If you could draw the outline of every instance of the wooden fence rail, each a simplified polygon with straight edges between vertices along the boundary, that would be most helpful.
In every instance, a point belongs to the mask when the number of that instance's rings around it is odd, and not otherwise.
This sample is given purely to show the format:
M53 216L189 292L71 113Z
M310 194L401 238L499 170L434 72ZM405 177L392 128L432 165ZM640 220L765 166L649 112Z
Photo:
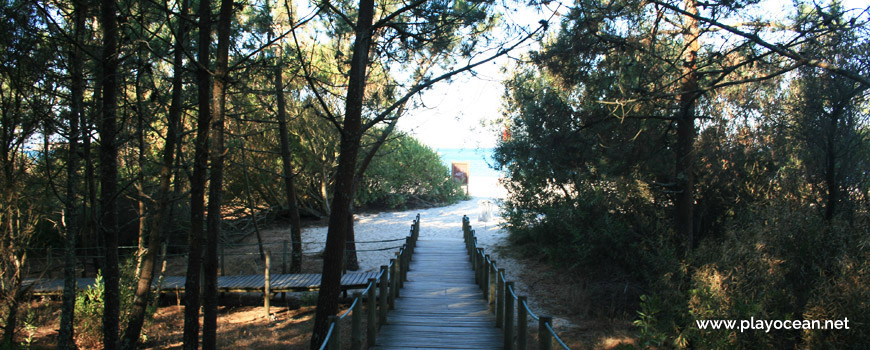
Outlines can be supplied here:
M376 341L377 329L386 323L388 309L395 309L395 300L399 295L399 291L403 283L407 278L408 268L420 233L420 215L418 214L412 224L409 235L405 238L405 243L396 254L396 259L390 259L389 265L383 265L376 277L370 278L364 290L353 294L353 301L350 308L341 315L330 316L329 329L320 349L338 350L342 348L341 321L351 316L351 350L362 350L363 339L362 328L362 318L366 316L366 342L367 346L373 346ZM379 300L377 309L375 305L375 288L378 288ZM363 296L365 296L367 304L365 315L362 310ZM377 317L378 323L374 322Z
M543 350L551 350L555 344L565 350L571 350L555 332L552 327L552 317L544 315L538 316L529 309L526 296L518 296L515 292L514 283L506 279L505 269L498 267L495 260L485 253L484 248L478 247L477 239L467 216L462 217L462 228L467 251L475 272L475 280L487 298L496 317L496 327L502 328L504 332L504 350L526 350L528 346L528 319L538 320L538 349Z

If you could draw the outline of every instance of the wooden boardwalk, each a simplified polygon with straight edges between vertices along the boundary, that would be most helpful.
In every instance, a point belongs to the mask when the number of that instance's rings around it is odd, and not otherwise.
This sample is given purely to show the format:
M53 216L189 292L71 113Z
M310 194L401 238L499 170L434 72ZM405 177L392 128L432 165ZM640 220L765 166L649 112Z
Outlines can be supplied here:
M489 310L489 305L475 282L469 258L462 240L421 240L417 243L408 274L408 279L395 302L396 309L389 312L386 324L379 331L375 346L368 349L392 350L397 349L503 349L504 336L501 330L495 327L495 317Z
M319 289L321 281L321 274L276 274L270 276L270 289L271 293L302 291L313 291ZM245 275L223 276L218 277L219 292L231 293L264 292L265 288L265 279L263 274L258 275ZM23 281L25 285L33 284L32 292L36 295L42 295L61 294L63 289L63 279L40 280L30 279ZM341 279L342 290L365 288L369 278L376 278L379 272L367 272L363 273L347 273ZM160 291L166 293L184 292L186 278L182 276L166 276ZM77 285L80 290L94 285L94 278L77 278ZM156 287L156 280L153 286Z

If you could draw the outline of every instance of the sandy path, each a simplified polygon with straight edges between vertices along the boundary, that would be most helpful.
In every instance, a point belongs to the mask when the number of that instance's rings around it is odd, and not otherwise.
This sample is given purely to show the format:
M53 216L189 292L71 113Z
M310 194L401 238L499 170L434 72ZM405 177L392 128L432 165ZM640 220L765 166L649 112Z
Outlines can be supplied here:
M498 209L492 210L493 216L486 222L478 220L480 211L479 202L483 200L495 201L504 197L504 190L499 186L496 178L479 178L472 180L470 188L471 199L450 206L427 209L356 215L355 230L360 271L377 271L380 266L388 263L403 242L399 241L383 242L378 241L399 239L408 235L413 218L419 213L421 217L421 238L462 238L461 219L463 215L469 216L482 246L487 248L504 243L507 235L499 226L502 221L498 214ZM323 250L327 227L310 227L303 230L303 250L306 254Z

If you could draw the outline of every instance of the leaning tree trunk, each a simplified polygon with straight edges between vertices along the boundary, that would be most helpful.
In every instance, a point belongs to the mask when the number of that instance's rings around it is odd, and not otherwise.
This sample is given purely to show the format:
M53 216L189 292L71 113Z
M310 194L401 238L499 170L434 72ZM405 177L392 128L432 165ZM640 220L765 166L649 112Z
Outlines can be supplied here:
M693 17L684 15L687 26L683 36L685 48L682 59L683 63L681 83L681 92L679 96L679 113L677 117L677 136L675 174L678 186L675 205L676 211L676 231L682 242L686 254L692 250L694 242L694 145L696 136L695 129L695 105L699 95L698 88L697 57L700 46L699 39L700 35L698 21ZM696 0L685 0L686 11L692 14L698 14Z
M117 199L118 193L118 167L117 160L118 152L116 107L118 86L118 42L117 5L116 0L102 0L101 23L103 29L104 51L102 59L103 89L102 119L100 125L100 201L101 209L100 228L105 244L104 286L103 343L105 349L118 349L120 344L119 333L120 300L119 281L120 277L118 247Z
M212 129L214 133L210 151L211 159L205 257L203 263L204 283L203 290L203 350L216 349L217 312L218 302L218 242L220 234L221 212L221 204L223 188L223 168L225 152L224 147L224 119L226 107L226 93L228 77L228 63L229 41L234 0L222 0L218 24L218 39L216 63L212 94L212 109L214 113Z
M64 260L64 286L62 301L60 328L58 336L58 350L75 349L74 337L75 301L77 288L75 271L76 257L76 241L79 230L77 197L79 192L77 188L79 160L78 150L79 122L84 112L83 101L84 90L83 55L79 47L84 41L85 25L87 6L87 1L78 0L74 2L74 43L71 49L71 84L70 88L71 98L71 104L69 121L68 144L67 184L65 224L66 230Z
M173 172L174 158L179 135L178 131L183 108L183 76L184 72L183 61L184 44L187 31L187 26L185 20L179 20L173 61L174 70L171 105L169 110L166 140L163 151L163 159L158 177L159 181L157 196L157 207L151 219L151 224L146 251L142 261L141 271L135 293L130 318L122 340L122 349L133 349L137 348L143 325L156 264L159 246L162 240L162 234L163 220L167 215L171 195L170 191ZM186 18L189 6L189 0L182 1L181 17Z
M353 184L357 159L363 130L361 121L366 83L366 73L371 42L374 11L374 0L360 0L353 52L351 61L343 127L341 131L339 160L336 174L332 205L323 264L321 289L319 294L311 343L311 349L317 349L324 340L329 326L328 316L337 314L344 247L346 242L347 218L353 198Z
M188 242L189 248L184 298L185 304L184 317L183 346L184 350L195 350L199 348L200 283L202 262L202 240L204 229L204 196L208 158L209 129L211 121L209 58L209 50L211 42L211 12L210 1L202 0L198 9L199 21L199 30L197 75L198 111L193 174L190 181L191 205L190 229Z
M281 153L283 168L284 187L290 213L291 235L290 234L292 250L290 273L301 273L302 255L301 232L301 225L296 194L293 171L292 158L290 153L289 134L286 115L286 104L284 96L284 89L282 73L282 64L279 59L275 69L275 84L278 108L277 115L279 126Z

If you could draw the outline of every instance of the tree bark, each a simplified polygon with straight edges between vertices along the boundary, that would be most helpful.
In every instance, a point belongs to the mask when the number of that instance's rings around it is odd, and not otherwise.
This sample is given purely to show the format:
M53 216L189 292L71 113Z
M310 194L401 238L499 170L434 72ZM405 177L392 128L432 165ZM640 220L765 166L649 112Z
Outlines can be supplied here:
M210 167L209 200L208 207L205 257L203 264L204 269L203 326L203 349L216 349L216 341L218 296L218 242L220 235L221 211L221 204L223 188L224 146L224 119L226 107L226 91L228 83L228 63L229 41L234 0L221 0L221 5L218 24L218 39L216 63L212 92L212 109L214 113L212 129L213 133L210 155L211 163Z
M97 221L98 215L97 211L98 205L95 169L92 153L91 133L94 129L93 123L99 118L95 116L100 115L102 99L102 73L97 70L95 84L92 95L96 107L93 113L93 119L89 119L86 115L82 115L80 122L82 144L83 148L82 157L84 161L85 171L85 183L87 190L87 196L85 200L85 214L84 227L81 229L85 247L88 247L88 254L92 256L92 262L95 272L102 269L102 263L100 258L102 242L99 235Z
M286 106L282 73L282 61L279 59L275 69L275 85L277 97L277 117L279 125L279 129L285 193L288 203L288 210L290 211L291 237L291 264L290 273L301 273L302 255L301 232L301 224L296 196L291 153L290 154L289 133L286 115Z
M837 205L839 201L839 189L840 185L838 181L837 167L836 165L838 160L836 147L837 131L840 114L842 110L838 108L834 108L828 115L828 125L825 131L825 166L824 175L827 192L824 217L825 222L828 223L833 219L837 211Z
M684 252L688 253L693 249L694 242L694 145L696 136L695 127L695 104L699 96L698 89L697 57L700 46L699 40L700 34L698 22L693 16L683 16L687 24L683 36L685 48L682 59L683 63L681 83L681 93L679 97L679 113L677 117L677 138L675 171L676 181L679 187L675 202L676 216L676 231L684 246ZM686 11L692 14L698 13L696 0L685 0Z
M398 120L398 116L402 115L404 108L404 104L397 108L396 116L381 133L375 142L365 155L357 170L353 181L352 192L355 194L367 168L370 164L377 152L385 143L394 130ZM354 224L355 205L351 201L348 217L348 231L346 239L346 248L347 252L345 256L345 265L348 271L355 271L359 270L359 264L356 250L356 246Z
M201 0L198 11L199 18L198 60L196 76L197 80L198 105L197 132L195 143L194 168L190 182L191 190L191 227L188 240L189 248L184 300L185 304L183 339L183 349L188 350L195 350L199 348L200 283L202 263L202 241L204 229L204 212L205 206L204 197L206 176L208 165L208 155L209 131L211 120L209 56L209 50L211 42L211 9L209 0Z
M372 37L372 25L374 13L374 0L360 0L352 58L351 63L345 109L344 126L341 131L339 160L336 176L324 258L321 287L319 294L311 343L311 349L317 349L324 340L329 326L328 316L337 314L338 308L338 300L340 293L340 281L342 273L342 263L347 230L347 219L354 194L353 189L357 156L359 151L362 132L362 112L366 83L366 74Z
M63 350L76 348L74 340L75 302L77 288L75 271L76 259L76 240L79 233L78 206L78 194L77 183L79 179L79 123L84 113L84 83L83 64L84 56L79 46L84 43L85 24L87 7L87 1L78 0L73 2L74 8L74 43L71 48L70 62L71 84L70 88L71 98L70 117L69 115L67 183L65 226L66 230L64 260L64 288L62 298L61 317L58 338L58 349Z
M185 39L188 31L186 21L179 19L178 24L173 62L174 68L171 103L168 116L166 141L163 151L163 159L158 177L159 183L157 198L157 207L152 217L146 252L143 258L141 272L136 289L129 322L122 340L122 349L136 349L144 322L148 300L154 275L159 246L162 240L162 234L163 220L167 215L171 195L170 191L176 146L179 137L178 132L181 116L184 108L183 101L183 79L184 69L183 64ZM181 18L188 16L189 0L183 0L181 12Z
M120 344L119 333L120 300L119 289L119 281L120 277L118 247L117 199L118 195L118 169L117 158L118 154L117 137L117 112L116 108L118 85L118 26L116 17L117 9L116 0L101 0L101 24L103 28L104 51L102 58L103 89L102 118L99 131L100 137L100 199L101 207L100 230L105 246L105 260L103 274L105 285L103 323L103 344L105 349L118 349Z

